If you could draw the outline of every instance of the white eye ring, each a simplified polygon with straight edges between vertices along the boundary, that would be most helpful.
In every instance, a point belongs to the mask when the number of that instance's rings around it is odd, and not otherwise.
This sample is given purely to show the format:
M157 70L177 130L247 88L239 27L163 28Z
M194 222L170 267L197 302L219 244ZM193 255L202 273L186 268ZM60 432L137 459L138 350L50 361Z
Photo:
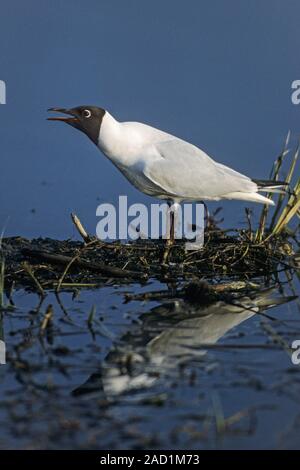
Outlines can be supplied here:
M87 109L86 108L83 112L84 117L86 118L90 118L92 113L91 112L91 111Z

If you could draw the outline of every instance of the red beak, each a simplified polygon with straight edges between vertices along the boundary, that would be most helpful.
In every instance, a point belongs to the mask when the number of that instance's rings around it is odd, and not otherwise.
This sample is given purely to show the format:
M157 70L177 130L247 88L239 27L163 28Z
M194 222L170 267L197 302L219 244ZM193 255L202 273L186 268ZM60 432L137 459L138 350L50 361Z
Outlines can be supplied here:
M47 120L54 121L60 121L65 122L70 124L78 122L79 120L70 110L63 108L49 108L47 111L63 113L73 117L58 116L56 117L48 117Z

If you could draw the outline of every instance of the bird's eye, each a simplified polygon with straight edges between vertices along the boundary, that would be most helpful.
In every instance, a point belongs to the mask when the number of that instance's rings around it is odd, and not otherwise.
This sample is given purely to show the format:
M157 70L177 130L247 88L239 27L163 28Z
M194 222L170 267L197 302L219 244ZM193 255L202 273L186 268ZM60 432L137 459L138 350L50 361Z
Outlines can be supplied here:
M82 114L84 114L82 115L86 118L90 118L92 113L91 112L90 110L86 109L85 109Z

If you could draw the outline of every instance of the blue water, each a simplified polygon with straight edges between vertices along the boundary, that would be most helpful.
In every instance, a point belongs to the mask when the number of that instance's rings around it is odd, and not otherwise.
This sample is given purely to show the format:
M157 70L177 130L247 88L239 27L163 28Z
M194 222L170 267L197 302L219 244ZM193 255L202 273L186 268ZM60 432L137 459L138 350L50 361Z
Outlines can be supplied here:
M38 313L29 312L37 303L37 297L20 291L14 294L15 311L4 316L4 338L6 342L8 364L1 366L0 415L2 448L185 448L193 449L210 448L299 448L299 366L292 364L290 353L268 333L270 327L290 347L292 341L300 335L299 308L296 301L267 309L269 318L251 311L264 298L261 293L251 299L244 298L239 301L244 307L233 307L222 302L210 307L195 308L177 301L139 303L135 301L124 304L124 292L138 292L156 289L157 285L151 283L146 287L130 286L120 289L109 287L96 291L83 291L73 300L67 292L60 295L60 305L50 292ZM41 334L41 322L49 302L53 304L53 324L46 334ZM93 321L89 328L87 321L93 305L95 309ZM275 290L266 297L275 301L281 297Z

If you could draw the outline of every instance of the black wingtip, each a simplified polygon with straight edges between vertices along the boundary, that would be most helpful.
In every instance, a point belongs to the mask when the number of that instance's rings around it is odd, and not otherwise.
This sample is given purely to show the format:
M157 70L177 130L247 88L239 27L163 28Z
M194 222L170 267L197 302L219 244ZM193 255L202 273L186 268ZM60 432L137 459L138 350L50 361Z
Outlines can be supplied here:
M272 180L268 180L252 179L253 182L256 183L259 188L270 187L277 187L290 186L288 185L290 184L285 181Z

